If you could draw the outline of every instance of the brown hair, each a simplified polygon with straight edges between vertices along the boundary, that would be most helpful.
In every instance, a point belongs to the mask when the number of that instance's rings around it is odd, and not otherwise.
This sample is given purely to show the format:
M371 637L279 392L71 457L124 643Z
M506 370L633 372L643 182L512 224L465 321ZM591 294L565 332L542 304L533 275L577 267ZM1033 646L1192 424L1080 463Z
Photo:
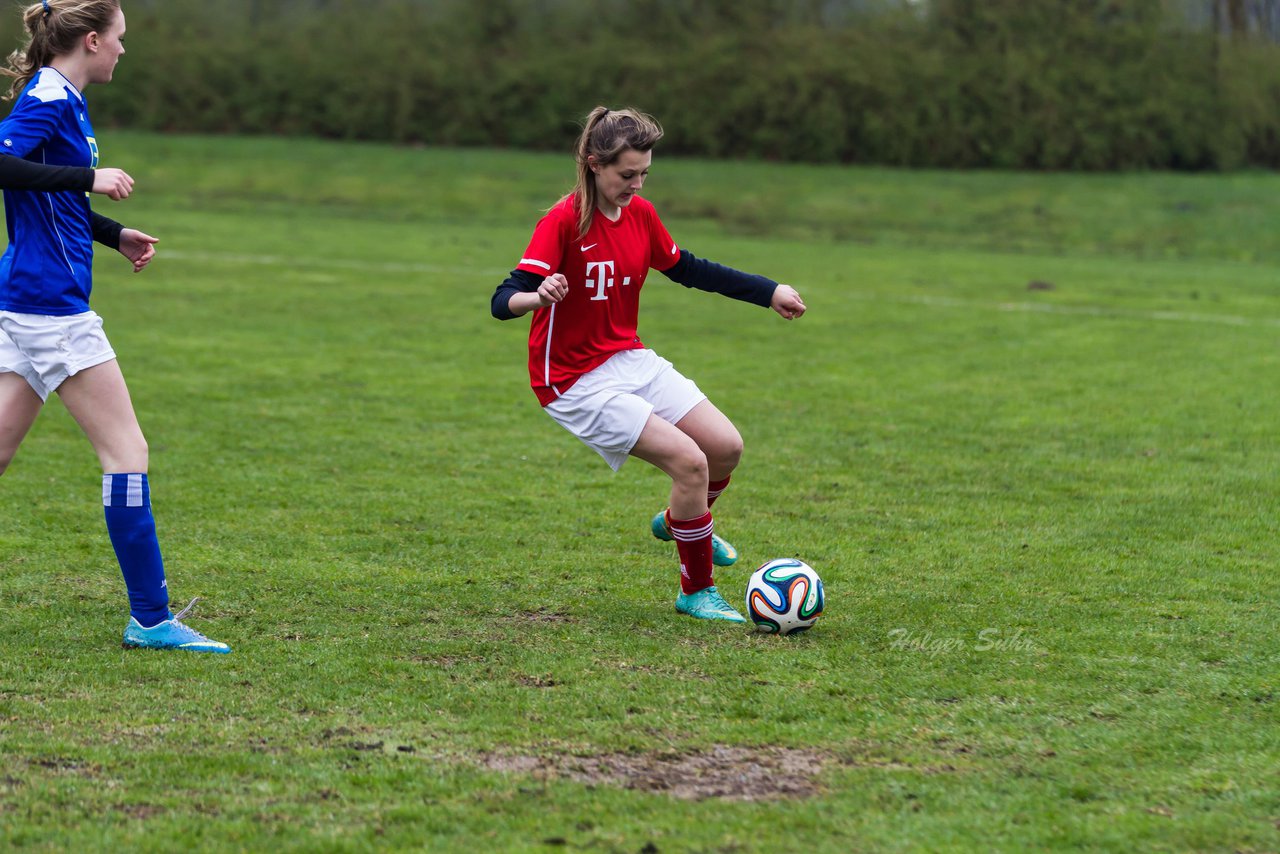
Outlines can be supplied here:
M590 227L597 200L597 190L589 157L593 157L595 165L606 166L612 164L628 149L646 153L663 137L663 129L653 117L633 109L611 110L603 106L596 106L586 117L584 128L576 147L577 177L575 185L570 195L575 198L578 216L578 239L584 238Z
M120 0L45 0L26 6L23 12L23 21L27 34L26 43L7 57L7 67L0 67L0 74L14 79L4 100L14 100L42 67L47 65L56 57L73 52L78 40L90 32L105 32L113 22L115 13L120 9Z

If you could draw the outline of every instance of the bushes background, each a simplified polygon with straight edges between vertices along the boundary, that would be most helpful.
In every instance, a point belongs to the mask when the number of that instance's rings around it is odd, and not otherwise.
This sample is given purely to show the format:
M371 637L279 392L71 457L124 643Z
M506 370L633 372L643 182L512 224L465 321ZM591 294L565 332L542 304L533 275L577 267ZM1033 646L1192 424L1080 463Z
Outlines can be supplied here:
M1163 0L935 0L929 5L849 0L193 0L126 0L128 54L119 65L115 85L90 90L95 123L165 131L316 135L335 138L565 150L577 133L577 121L596 103L639 106L657 115L669 132L663 150L683 154L914 166L1061 169L1280 167L1280 46L1259 38L1221 38ZM0 20L0 37L18 43L16 11Z

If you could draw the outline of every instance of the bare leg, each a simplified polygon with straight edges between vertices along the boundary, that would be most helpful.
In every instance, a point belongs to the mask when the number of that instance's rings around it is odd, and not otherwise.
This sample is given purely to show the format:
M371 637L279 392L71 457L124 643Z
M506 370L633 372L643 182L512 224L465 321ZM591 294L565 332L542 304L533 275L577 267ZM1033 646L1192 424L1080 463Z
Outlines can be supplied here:
M57 391L67 409L79 424L93 446L105 473L146 473L148 469L148 448L135 414L129 393L117 361L113 360L85 370L64 381Z
M730 476L739 463L743 449L743 441L735 426L708 400L703 400L681 419L675 426L682 432L691 437L707 458L709 481L720 481Z
M154 628L164 631L161 625L170 619L169 600L163 562L150 503L146 475L148 462L147 447L136 419L129 394L117 362L110 361L85 370L66 380L59 388L59 393L68 410L80 425L96 451L104 471L103 484L104 520L129 594L130 610L139 630ZM126 645L135 626L132 622L126 632ZM138 642L145 645L147 638L137 638Z
M707 457L692 438L674 425L655 415L651 415L630 455L651 463L673 479L670 503L671 514L678 519L695 519L707 514L708 466Z
M0 475L6 470L41 409L44 403L23 377L13 372L0 373Z

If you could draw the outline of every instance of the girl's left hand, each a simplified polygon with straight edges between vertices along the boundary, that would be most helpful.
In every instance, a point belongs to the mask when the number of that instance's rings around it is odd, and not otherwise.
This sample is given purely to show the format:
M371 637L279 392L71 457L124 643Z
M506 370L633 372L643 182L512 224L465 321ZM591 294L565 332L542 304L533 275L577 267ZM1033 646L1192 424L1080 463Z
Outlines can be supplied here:
M782 317L789 320L797 318L805 313L806 307L797 291L789 285L779 284L775 290L771 302L771 308Z
M126 228L121 231L119 252L133 263L135 273L141 272L155 256L156 252L154 244L158 243L158 239L135 229Z

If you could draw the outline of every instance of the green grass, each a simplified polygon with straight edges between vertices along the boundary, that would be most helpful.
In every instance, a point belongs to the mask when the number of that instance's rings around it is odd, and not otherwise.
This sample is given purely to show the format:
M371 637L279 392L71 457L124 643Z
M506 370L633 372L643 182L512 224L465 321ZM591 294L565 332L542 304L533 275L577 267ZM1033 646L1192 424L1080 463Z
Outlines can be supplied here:
M229 658L120 651L125 597L101 520L94 454L58 402L44 412L0 488L0 843L39 850L494 850L697 851L1062 849L1270 851L1280 848L1280 733L1277 546L1280 300L1279 176L949 174L657 160L648 189L677 240L700 255L795 283L811 308L799 323L650 278L640 334L695 378L744 433L748 453L716 516L745 564L717 575L736 600L751 566L771 557L800 554L824 575L829 606L813 632L785 640L677 617L673 552L647 535L647 520L666 498L663 476L633 461L617 476L538 411L524 372L525 321L493 322L487 299L570 177L568 157L237 139L153 137L116 132L103 137L104 161L135 173L138 195L97 209L161 236L161 258L141 277L103 253L93 302L116 346L152 449L152 491L176 603L202 595L193 624L235 647ZM723 746L783 746L826 756L807 798L683 801L657 791L572 779L565 756L664 759ZM494 770L494 757L539 757L531 772Z

